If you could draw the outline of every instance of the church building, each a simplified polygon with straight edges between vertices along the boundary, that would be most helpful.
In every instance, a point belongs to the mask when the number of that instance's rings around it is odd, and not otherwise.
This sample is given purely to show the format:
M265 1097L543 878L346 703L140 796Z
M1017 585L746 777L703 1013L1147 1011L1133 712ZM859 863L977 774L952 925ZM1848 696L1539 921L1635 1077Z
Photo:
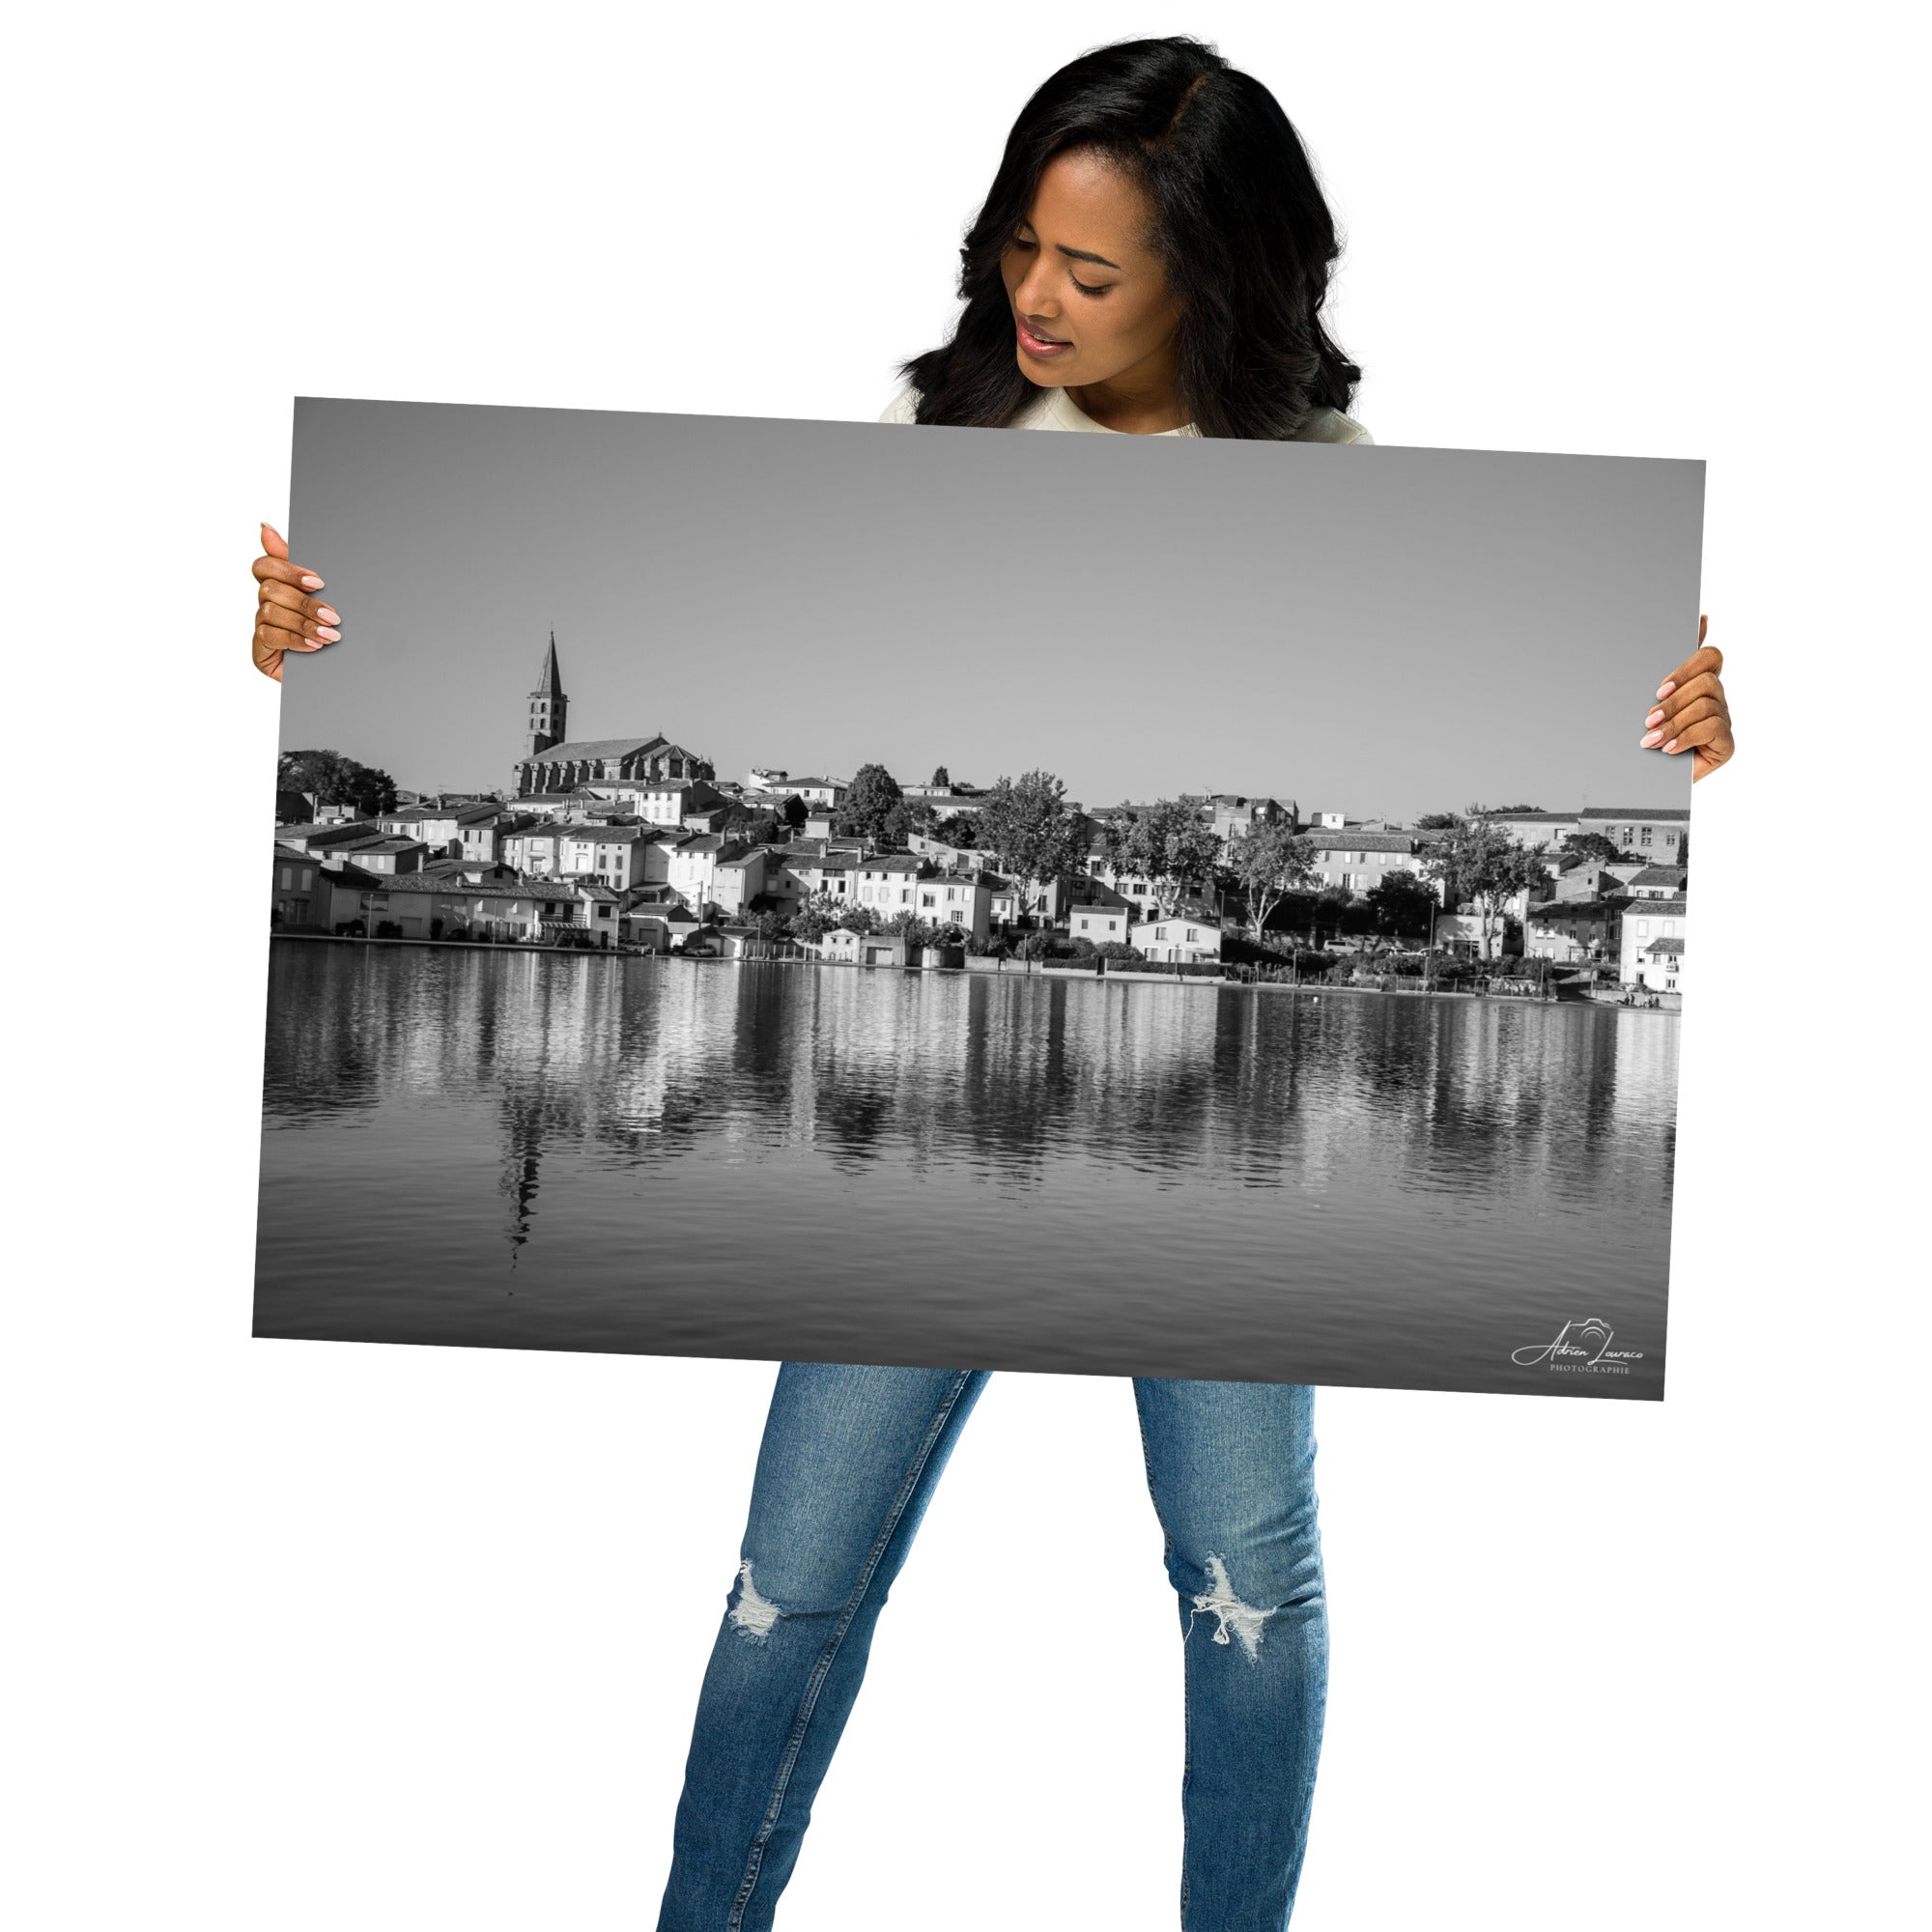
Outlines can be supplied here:
M516 763L518 797L565 792L586 784L610 783L620 781L688 782L709 780L715 776L713 764L659 734L613 739L572 741L567 738L568 699L562 685L554 631L540 671L538 687L529 694L524 755Z

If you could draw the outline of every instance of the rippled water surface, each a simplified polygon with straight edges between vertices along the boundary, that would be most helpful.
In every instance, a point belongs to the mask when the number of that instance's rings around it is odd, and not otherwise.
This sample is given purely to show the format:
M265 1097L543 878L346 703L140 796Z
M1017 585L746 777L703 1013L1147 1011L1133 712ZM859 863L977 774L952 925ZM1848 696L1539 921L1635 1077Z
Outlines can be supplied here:
M1653 1011L1172 985L278 941L271 948L256 1320L260 1335L1658 1397L1662 1393L1678 1019ZM1636 1356L1617 1372L1511 1359L1592 1317Z

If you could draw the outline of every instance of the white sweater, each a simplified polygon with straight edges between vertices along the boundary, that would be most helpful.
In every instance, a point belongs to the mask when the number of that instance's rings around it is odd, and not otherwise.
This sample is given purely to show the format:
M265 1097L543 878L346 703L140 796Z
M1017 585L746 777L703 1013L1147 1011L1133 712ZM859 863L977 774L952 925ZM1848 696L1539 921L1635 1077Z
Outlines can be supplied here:
M1021 429L1127 434L1112 430L1084 413L1062 387L1044 386L1010 426ZM1316 411L1291 440L1329 443L1371 443L1374 440L1364 426L1340 411L1324 409ZM877 419L882 423L913 424L917 399L910 384L901 390ZM1191 437L1199 433L1191 424L1157 434Z

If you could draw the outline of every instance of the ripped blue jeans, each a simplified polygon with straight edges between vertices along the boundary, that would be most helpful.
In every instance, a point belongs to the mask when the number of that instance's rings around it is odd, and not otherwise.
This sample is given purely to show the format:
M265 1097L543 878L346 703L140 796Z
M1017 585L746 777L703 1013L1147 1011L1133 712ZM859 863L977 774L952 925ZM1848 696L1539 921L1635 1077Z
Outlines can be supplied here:
M700 1694L658 1932L763 1932L792 1872L816 1794L859 1690L875 1624L955 1440L987 1379L980 1372L786 1364L780 1371L759 1456L745 1540ZM1326 1616L1313 1479L1312 1390L1290 1385L1139 1379L1134 1384L1148 1476L1179 1610L1186 1703L1180 1922L1185 1932L1283 1932L1300 1871L1322 1728L1327 1668Z

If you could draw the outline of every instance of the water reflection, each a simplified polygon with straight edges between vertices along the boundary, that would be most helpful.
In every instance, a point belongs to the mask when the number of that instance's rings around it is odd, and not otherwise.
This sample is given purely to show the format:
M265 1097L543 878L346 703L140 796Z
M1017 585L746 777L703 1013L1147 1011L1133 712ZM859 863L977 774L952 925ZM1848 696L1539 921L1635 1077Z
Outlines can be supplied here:
M1455 1352L1474 1360L1472 1327L1618 1290L1652 1326L1660 1364L1672 1154L1677 1023L1650 1012L947 975L277 943L272 950L266 1081L261 1327L265 1333L414 1333L420 1338L668 1349L666 1321L700 1352L806 1353L779 1331L890 1293L910 1337L948 1292L933 1277L981 1281L978 1318L1045 1271L1068 1346L1132 1301L1147 1333L1171 1332L1205 1296L1294 1296L1303 1330L1338 1297L1441 1336L1443 1297L1461 1295ZM478 1300L500 1293L510 1265L545 1297L542 1336L475 1330ZM727 1275L781 1311L769 1344L703 1314ZM318 1194L346 1208L355 1235L336 1244L303 1239L303 1214ZM1357 1369L1392 1343L1350 1342ZM947 1336L979 1333L964 1304ZM1413 1379L1377 1370L1321 1379ZM367 1277L351 1282L343 1255L355 1251Z

